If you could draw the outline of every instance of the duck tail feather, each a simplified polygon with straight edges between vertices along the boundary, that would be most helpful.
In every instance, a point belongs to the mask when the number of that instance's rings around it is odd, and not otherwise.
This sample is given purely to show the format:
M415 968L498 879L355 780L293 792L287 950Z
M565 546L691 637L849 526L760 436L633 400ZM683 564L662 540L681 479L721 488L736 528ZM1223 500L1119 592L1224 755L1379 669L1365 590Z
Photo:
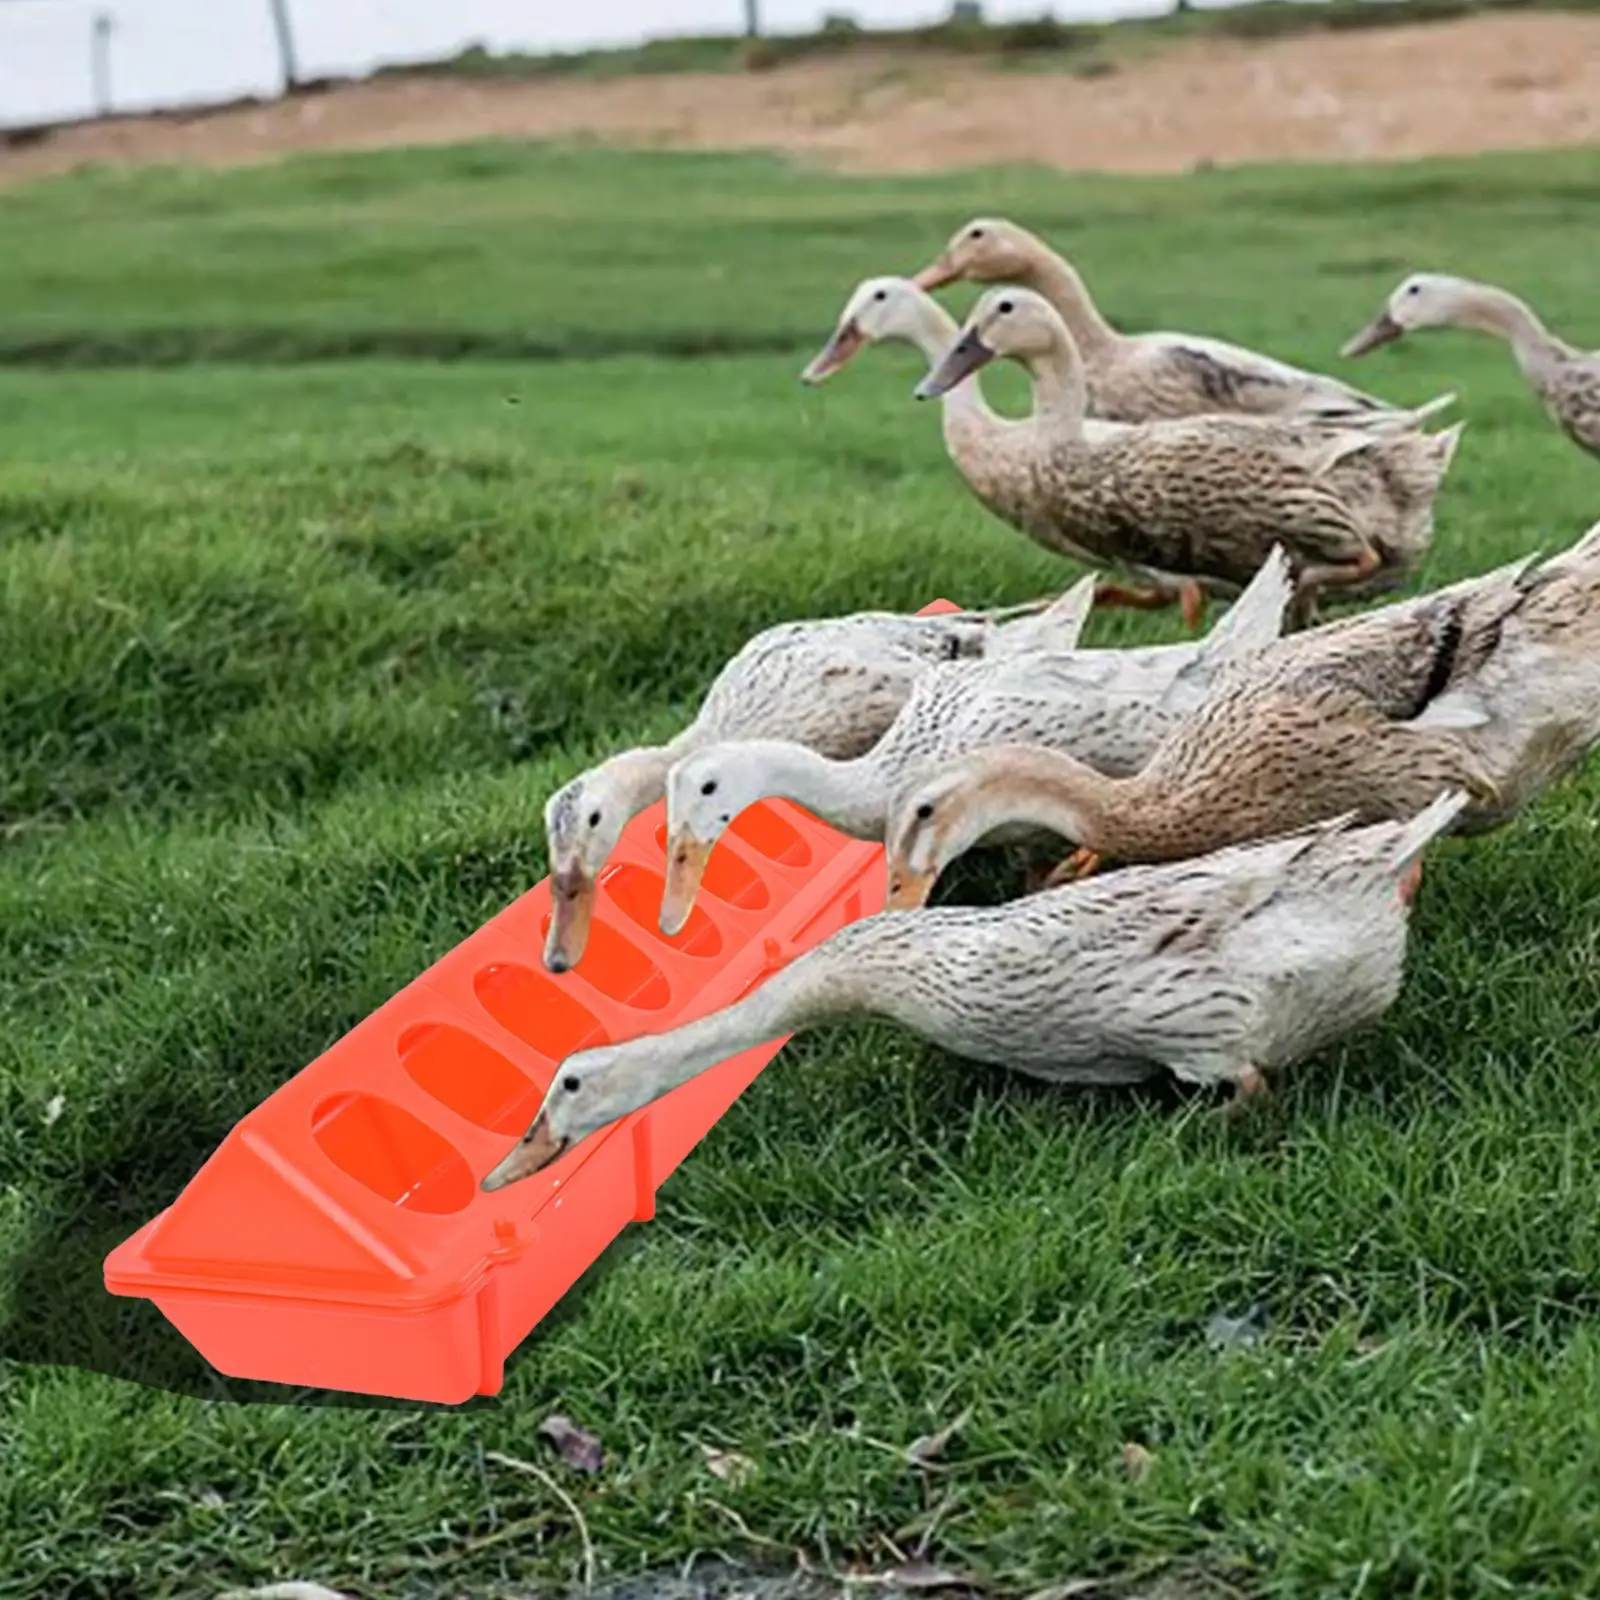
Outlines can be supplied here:
M1281 544L1275 544L1250 582L1210 631L1202 645L1200 655L1210 663L1264 648L1281 637L1286 610L1294 594L1293 575L1288 555Z
M1092 572L1059 596L988 613L988 619L999 628L1004 651L1009 654L1032 650L1069 651L1077 647L1095 602L1097 579Z
M1449 789L1443 791L1431 802L1402 826L1392 848L1390 859L1391 868L1398 876L1406 871L1430 843L1449 829L1469 803L1469 795L1462 789Z
M1466 687L1459 687L1441 694L1429 702L1417 716L1408 721L1407 726L1413 729L1451 730L1464 731L1486 726L1491 720L1490 714L1475 691Z

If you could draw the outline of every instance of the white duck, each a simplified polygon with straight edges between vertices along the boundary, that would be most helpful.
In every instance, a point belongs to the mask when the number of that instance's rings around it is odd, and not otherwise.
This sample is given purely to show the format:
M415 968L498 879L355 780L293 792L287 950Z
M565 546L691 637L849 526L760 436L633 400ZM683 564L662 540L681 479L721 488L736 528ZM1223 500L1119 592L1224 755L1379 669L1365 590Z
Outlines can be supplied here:
M1342 348L1344 356L1360 356L1418 329L1449 327L1470 329L1506 340L1520 369L1553 421L1581 448L1600 455L1600 351L1582 351L1551 333L1525 302L1501 288L1458 277L1425 273L1409 276L1390 297L1384 310Z
M667 772L681 758L720 739L765 737L785 739L833 758L848 758L869 749L892 723L921 674L937 663L954 660L1005 659L1032 651L1072 649L1077 643L1093 602L1093 579L1084 579L1053 602L1038 602L998 611L918 615L872 612L778 624L755 635L727 662L709 687L693 720L667 743L624 750L576 777L549 797L544 813L552 893L552 918L545 951L546 966L559 974L577 963L585 950L601 871L630 819L663 797Z
M1422 851L1452 822L1463 797L1447 793L1410 821L1354 829L1343 819L1293 835L1171 865L1135 868L992 908L954 907L878 914L845 928L728 1008L670 1031L577 1052L562 1062L527 1133L481 1182L491 1192L541 1169L575 1143L745 1048L831 1020L862 1014L887 1017L952 1053L1058 1083L1125 1085L1166 1071L1191 1084L1232 1083L1239 1098L1260 1094L1267 1074L1287 1067L1384 1014L1402 985L1412 890Z
M1287 558L1276 550L1205 640L1137 649L1030 653L1002 660L951 661L921 674L902 708L880 741L850 759L831 758L792 740L730 739L702 746L672 767L667 777L668 852L660 926L671 937L686 923L715 842L740 811L766 797L785 797L860 839L883 839L896 794L930 764L985 745L1022 742L1068 749L1097 769L1116 776L1135 772L1180 718L1200 705L1226 666L1266 647L1279 636L1292 589Z

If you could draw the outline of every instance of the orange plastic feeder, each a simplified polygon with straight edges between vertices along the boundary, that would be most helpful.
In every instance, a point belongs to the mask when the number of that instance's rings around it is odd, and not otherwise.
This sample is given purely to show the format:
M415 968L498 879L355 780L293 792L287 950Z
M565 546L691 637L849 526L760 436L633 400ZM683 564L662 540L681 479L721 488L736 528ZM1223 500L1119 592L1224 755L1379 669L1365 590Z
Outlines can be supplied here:
M716 846L690 923L670 940L655 925L665 876L665 802L632 821L604 873L585 956L568 974L549 974L541 955L551 902L546 878L412 982L240 1121L172 1204L107 1256L104 1281L112 1294L149 1298L214 1367L228 1376L449 1404L501 1389L504 1360L629 1222L653 1217L655 1191L785 1043L781 1037L731 1058L585 1140L534 1176L488 1195L477 1186L530 1123L561 1060L579 1048L665 1030L729 1004L798 954L884 903L883 848L846 837L789 802L769 801L743 812Z

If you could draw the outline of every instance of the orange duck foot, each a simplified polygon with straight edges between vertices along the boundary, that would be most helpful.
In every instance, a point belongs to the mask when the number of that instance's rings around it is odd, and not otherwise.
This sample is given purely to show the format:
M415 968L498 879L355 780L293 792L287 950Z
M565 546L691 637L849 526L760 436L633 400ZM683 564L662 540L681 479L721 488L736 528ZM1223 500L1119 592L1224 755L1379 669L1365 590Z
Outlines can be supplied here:
M1234 1094L1220 1107L1223 1117L1230 1120L1244 1115L1265 1098L1268 1092L1266 1079L1259 1069L1252 1065L1246 1067L1234 1081Z
M1174 603L1178 596L1174 591L1155 587L1143 588L1107 583L1103 583L1096 586L1095 601L1097 606L1153 610L1163 609Z
M1422 861L1418 859L1412 863L1400 879L1398 887L1399 896L1402 903L1408 905L1413 903L1419 890L1422 877Z
M1050 872L1044 882L1044 888L1054 888L1092 876L1099 868L1102 860L1099 854L1085 847L1080 847Z

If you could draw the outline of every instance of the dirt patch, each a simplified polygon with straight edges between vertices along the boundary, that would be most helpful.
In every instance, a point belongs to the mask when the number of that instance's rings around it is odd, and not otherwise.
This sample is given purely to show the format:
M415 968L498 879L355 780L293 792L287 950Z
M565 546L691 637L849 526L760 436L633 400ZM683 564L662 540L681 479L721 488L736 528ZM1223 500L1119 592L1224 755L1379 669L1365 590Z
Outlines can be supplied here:
M863 1595L882 1600L977 1600L978 1592L962 1583L932 1587L908 1578L904 1584L893 1581L892 1574L850 1584L804 1572L783 1576L754 1574L716 1562L699 1563L691 1575L665 1572L641 1575L592 1590L592 1600L860 1600ZM1030 1600L1199 1600L1216 1600L1223 1594L1238 1595L1238 1588L1168 1574L1147 1582L1111 1578L1099 1583L1072 1579L1036 1592ZM554 1600L544 1596L529 1596L526 1600Z
M939 170L1028 160L1070 170L1156 172L1269 160L1374 160L1600 143L1600 17L1537 13L1265 41L1194 40L1091 76L1062 71L997 70L952 58L898 55L803 63L759 73L479 82L417 77L378 80L274 105L177 118L132 119L79 126L0 153L0 184L60 173L88 162L243 164L301 151L450 143L474 139L584 137L625 145L716 149L763 148L852 172Z

